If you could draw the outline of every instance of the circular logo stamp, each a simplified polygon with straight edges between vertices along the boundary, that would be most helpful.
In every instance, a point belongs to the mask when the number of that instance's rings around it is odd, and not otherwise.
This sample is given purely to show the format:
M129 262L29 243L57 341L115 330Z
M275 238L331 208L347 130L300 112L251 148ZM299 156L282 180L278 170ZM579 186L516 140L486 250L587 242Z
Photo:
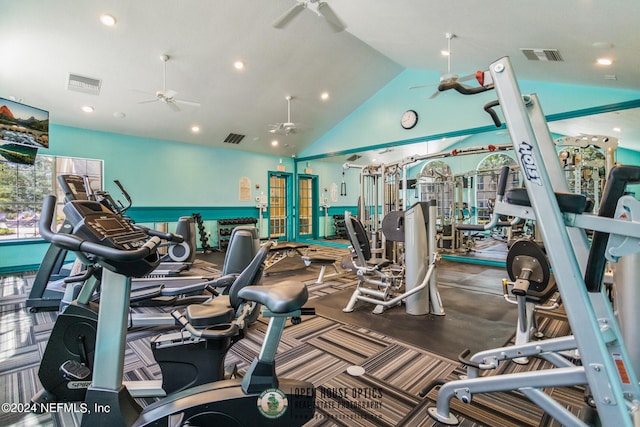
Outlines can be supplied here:
M266 390L260 394L257 401L257 405L259 410L262 414L264 416L271 419L275 419L281 417L286 412L288 405L288 400L286 394L282 391L276 388L272 388Z

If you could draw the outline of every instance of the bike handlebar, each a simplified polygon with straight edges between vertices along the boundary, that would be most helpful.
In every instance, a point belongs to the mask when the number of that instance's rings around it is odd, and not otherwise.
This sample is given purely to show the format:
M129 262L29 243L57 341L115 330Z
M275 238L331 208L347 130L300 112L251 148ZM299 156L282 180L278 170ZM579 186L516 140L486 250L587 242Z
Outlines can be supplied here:
M184 238L182 235L171 233L166 233L156 230L151 229L145 226L135 225L135 228L143 231L147 234L151 236L156 236L163 240L174 243L179 244L184 242Z

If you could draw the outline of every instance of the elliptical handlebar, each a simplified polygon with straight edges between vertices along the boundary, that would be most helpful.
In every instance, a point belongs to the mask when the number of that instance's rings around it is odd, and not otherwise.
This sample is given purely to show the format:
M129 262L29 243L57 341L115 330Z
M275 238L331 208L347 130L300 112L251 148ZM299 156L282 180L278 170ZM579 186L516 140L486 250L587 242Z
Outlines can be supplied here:
M109 247L88 241L72 234L59 234L51 231L56 202L56 196L49 195L44 197L39 228L40 235L47 241L63 249L75 252L85 252L103 258L119 262L132 262L141 260L147 257L156 251L156 247L161 243L159 237L152 237L139 248L132 250L123 250Z

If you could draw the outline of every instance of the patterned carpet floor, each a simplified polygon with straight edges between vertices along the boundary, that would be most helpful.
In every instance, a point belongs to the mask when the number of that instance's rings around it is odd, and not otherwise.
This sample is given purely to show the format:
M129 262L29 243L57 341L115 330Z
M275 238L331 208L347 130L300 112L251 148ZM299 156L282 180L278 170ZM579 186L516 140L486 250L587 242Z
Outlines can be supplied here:
M428 315L422 327L400 311L375 316L367 306L359 315L367 321L359 321L348 315L331 315L329 307L341 312L358 279L350 272L327 279L322 285L316 283L320 267L312 266L265 276L264 284L293 279L304 281L310 292L309 307L319 307L315 316L304 317L301 325L287 325L278 349L277 362L278 375L312 382L316 388L316 417L306 426L435 426L440 425L426 415L426 407L435 403L437 388L422 399L418 394L425 385L438 378L455 379L466 372L459 362L439 349L437 340L429 339ZM54 312L29 313L24 304L33 275L0 276L0 402L27 403L39 389L38 366L56 317ZM499 280L504 274L496 269L444 262L438 268L438 280L443 290L443 305L462 312L468 311L458 324L443 336L460 349L466 346L464 334L455 335L455 330L474 323L484 325L482 339L488 348L510 339L515 328L513 308L499 297L501 286ZM456 400L452 401L452 408L460 417L462 426L559 426L518 391L474 396L473 404L463 404ZM153 358L149 344L150 338L162 331L156 328L142 328L129 331L125 359L125 379L160 379L160 370ZM77 426L80 420L79 413L61 411L43 414L0 412L0 426ZM261 318L249 328L248 335L233 346L226 358L226 365L236 364L241 374L258 353L267 327L266 321ZM488 307L505 315L495 319L481 317L485 312L452 300L463 293L475 292L496 306ZM567 335L570 331L562 311L549 316L539 316L539 329L548 337ZM584 412L583 390L578 387L547 390L575 413ZM527 366L507 362L488 375L542 369L547 363L534 358ZM339 261L347 250L323 246L309 248L314 256L330 257ZM365 375L350 376L346 369L354 365L364 367ZM334 390L350 390L346 397L337 396ZM139 404L146 406L154 400L142 399ZM146 308L139 311L158 311L158 308ZM393 314L392 324L384 317Z

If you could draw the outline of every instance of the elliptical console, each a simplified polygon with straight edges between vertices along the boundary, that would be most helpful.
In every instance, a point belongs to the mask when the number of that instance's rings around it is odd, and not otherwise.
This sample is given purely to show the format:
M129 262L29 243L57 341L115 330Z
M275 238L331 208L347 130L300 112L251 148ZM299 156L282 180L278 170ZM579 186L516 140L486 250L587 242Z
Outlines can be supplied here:
M84 200L72 200L65 204L63 211L69 220L74 226L73 234L56 234L51 231L51 226L56 198L52 196L46 196L43 205L42 220L40 224L40 234L46 240L59 247L76 252L81 252L89 260L88 264L98 261L104 267L117 273L131 277L140 277L146 275L158 266L160 259L155 249L160 242L158 238L150 238L148 234L134 227L122 217L109 210L99 202Z

